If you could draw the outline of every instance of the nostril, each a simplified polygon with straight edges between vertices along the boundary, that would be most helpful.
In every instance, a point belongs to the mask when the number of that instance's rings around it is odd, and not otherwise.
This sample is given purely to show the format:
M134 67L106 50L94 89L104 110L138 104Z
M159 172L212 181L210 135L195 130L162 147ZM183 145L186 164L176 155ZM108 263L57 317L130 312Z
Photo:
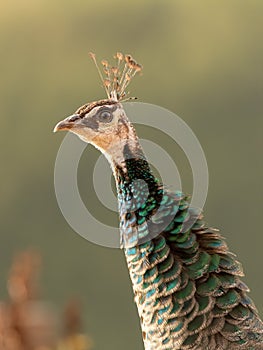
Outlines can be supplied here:
M73 122L80 118L79 114L73 114L75 115L70 116L68 120L68 122Z

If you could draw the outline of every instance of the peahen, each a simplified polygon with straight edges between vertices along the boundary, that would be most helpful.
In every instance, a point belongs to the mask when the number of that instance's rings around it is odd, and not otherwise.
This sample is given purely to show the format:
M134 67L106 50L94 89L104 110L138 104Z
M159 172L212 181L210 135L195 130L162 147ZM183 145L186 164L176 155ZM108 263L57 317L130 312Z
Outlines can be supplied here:
M83 140L96 146L109 160L116 182L120 219L120 232L140 319L145 350L190 349L196 350L206 349L210 350L217 349L263 349L263 324L251 299L247 296L248 288L240 279L243 275L242 268L240 264L229 250L224 240L217 229L211 228L203 221L202 216L189 207L188 197L179 192L173 192L161 184L153 174L145 157L134 128L125 113L121 101L125 100L125 90L130 81L142 68L131 56L116 53L116 67L111 67L107 61L102 61L103 69L106 74L105 80L98 67L94 54L90 54L98 69L108 98L87 104L78 109L74 114L58 123L53 131L68 130L76 134Z

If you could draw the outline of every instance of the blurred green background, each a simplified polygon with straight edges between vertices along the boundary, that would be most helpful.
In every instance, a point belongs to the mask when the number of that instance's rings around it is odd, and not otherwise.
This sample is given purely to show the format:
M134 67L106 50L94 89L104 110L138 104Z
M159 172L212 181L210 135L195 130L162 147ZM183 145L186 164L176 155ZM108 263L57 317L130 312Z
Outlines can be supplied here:
M119 50L130 53L144 66L143 75L135 78L130 91L141 100L168 108L183 118L198 136L207 157L210 176L210 189L205 209L207 222L221 229L231 248L243 263L252 298L263 316L262 238L262 219L263 169L262 160L263 138L262 100L263 82L262 66L263 58L263 4L261 0L225 0L217 1L203 0L157 1L152 0L127 2L119 1L12 0L0 4L1 114L1 167L0 300L6 297L6 277L12 257L15 253L28 247L36 247L43 256L44 265L42 283L44 296L55 304L58 310L71 295L79 296L82 301L86 330L92 334L96 349L142 349L140 329L126 266L122 251L96 246L82 239L68 226L57 205L53 185L53 171L56 154L65 134L53 135L52 130L56 122L73 112L81 104L104 97L95 68L88 56L88 51L95 51L99 58L107 58ZM80 185L85 198L85 166L89 167L89 157L98 157L97 151L89 150L82 159L80 169ZM178 151L178 157L183 169L185 161ZM189 182L186 174L186 191Z

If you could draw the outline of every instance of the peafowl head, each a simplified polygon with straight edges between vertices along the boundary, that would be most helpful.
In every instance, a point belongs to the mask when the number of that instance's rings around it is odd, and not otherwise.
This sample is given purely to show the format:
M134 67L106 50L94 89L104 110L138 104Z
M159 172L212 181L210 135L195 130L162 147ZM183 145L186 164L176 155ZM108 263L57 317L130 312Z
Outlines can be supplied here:
M121 102L127 100L126 89L134 75L141 71L142 67L129 55L124 55L120 53L116 53L116 66L110 66L108 62L104 60L102 62L103 68L106 78L104 78L99 68L94 54L92 52L91 56L97 68L107 95L107 99L97 101L86 104L82 106L72 115L59 122L54 128L54 132L62 130L73 132L86 142L92 144L102 152L108 159L113 166L121 165L125 158L125 152L129 151L134 156L143 154L133 126L126 115Z

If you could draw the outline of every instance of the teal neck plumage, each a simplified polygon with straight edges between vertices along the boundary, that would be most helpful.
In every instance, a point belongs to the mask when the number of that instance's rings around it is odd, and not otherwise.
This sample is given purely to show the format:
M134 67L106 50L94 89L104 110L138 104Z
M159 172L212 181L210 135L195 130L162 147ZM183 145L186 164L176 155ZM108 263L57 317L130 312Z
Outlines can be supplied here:
M156 211L162 198L162 190L159 180L154 176L139 144L131 148L127 143L123 149L123 160L120 164L115 164L115 174L118 196L119 209L121 220L121 225L122 245L126 247L132 247L149 240L149 233L147 221L154 211Z
M124 250L140 319L145 348L147 350L190 350L211 349L256 350L262 349L263 333L263 325L252 302L246 294L249 288L239 279L243 275L241 265L230 252L218 230L208 227L202 219L202 215L189 207L188 199L180 192L171 192L165 189L154 176L140 148L133 144L132 148L125 146L122 153L117 154L122 161L115 164L115 176L117 185L120 219L121 242Z
M139 182L144 184L147 188L149 194L155 194L156 191L159 185L159 181L153 174L142 150L138 143L133 150L127 143L123 149L123 161L119 164L114 164L115 170L115 175L117 187L118 194L121 196L128 194L131 186L135 185Z

